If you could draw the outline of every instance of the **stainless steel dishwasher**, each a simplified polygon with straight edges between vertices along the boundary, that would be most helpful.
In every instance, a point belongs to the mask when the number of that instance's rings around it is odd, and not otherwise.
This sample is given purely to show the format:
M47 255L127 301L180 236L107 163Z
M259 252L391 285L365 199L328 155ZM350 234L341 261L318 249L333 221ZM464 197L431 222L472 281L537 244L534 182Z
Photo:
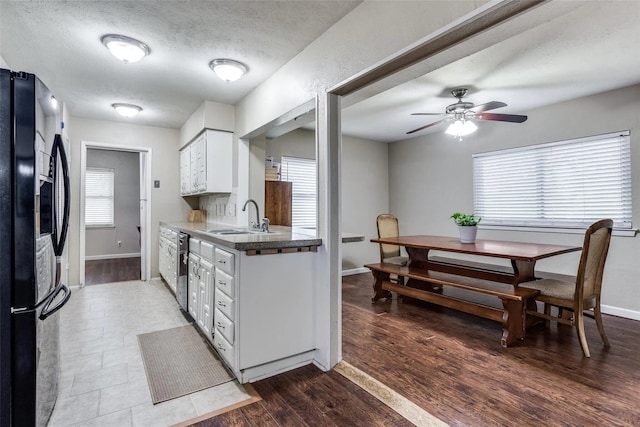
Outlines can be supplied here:
M176 297L179 304L183 311L188 314L188 291L187 287L188 277L188 264L189 242L189 235L181 232L178 235L178 252L177 275Z

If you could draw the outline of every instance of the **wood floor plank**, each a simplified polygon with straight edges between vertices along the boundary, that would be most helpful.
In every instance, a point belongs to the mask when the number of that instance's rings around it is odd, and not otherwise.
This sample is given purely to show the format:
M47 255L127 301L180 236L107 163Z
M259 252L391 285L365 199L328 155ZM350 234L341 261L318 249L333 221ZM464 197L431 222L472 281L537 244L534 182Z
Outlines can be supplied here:
M265 427L279 427L280 425L273 417L265 408L263 402L258 402L255 404L248 405L245 407L243 407L241 411L248 423L247 426L257 426L259 425Z
M595 323L587 318L586 331L592 357L584 359L575 329L567 326L537 326L528 331L526 338L507 348L500 346L501 327L499 323L417 301L400 302L396 299L372 303L372 278L370 273L343 277L343 357L345 361L381 382L434 416L453 426L640 426L640 322L606 315L603 321L612 347L608 350L602 345ZM310 365L253 383L263 401L235 410L242 414L243 425L235 413L200 422L197 427L224 426L395 426L412 425L378 400L336 372L324 373Z
M100 260L89 260L85 262L85 285L89 285L109 283L125 281L136 280L140 280L141 264L141 257L132 257L130 258L104 259Z
M604 324L613 347L608 350L602 346L595 324L587 318L587 336L592 355L591 359L584 358L574 329L564 326L547 329L540 325L528 332L526 339L506 349L500 348L495 330L500 324L453 311L423 304L399 303L396 299L371 303L371 275L357 275L343 278L343 354L346 361L375 377L404 395L409 396L424 409L451 424L486 426L493 425L512 425L516 419L519 425L640 425L640 402L633 390L640 387L640 322L605 315ZM421 337L433 336L425 342Z

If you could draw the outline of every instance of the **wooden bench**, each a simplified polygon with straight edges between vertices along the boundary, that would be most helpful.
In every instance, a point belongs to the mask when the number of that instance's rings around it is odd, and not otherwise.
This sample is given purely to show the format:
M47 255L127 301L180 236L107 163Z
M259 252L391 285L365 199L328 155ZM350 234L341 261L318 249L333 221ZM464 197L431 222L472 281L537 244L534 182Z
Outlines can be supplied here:
M480 278L440 271L427 270L420 268L382 263L364 265L370 269L375 279L373 301L390 297L390 292L394 292L414 298L482 317L503 323L503 331L501 343L504 348L518 339L523 339L526 325L525 312L527 307L531 308L535 307L534 297L538 294L537 290L515 287L510 284ZM498 297L501 301L504 309L499 309L491 306L470 301L443 294L440 288L448 286L467 291ZM390 274L402 276L408 279L405 286L390 282ZM422 289L424 284L428 285L426 289Z

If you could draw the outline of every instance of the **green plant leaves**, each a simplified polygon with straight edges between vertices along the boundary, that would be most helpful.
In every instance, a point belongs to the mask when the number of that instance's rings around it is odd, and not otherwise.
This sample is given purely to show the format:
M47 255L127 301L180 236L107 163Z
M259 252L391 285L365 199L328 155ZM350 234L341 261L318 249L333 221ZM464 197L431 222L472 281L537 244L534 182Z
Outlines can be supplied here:
M475 218L473 214L467 214L456 212L451 215L457 225L462 226L474 226L478 224L481 220L481 218Z

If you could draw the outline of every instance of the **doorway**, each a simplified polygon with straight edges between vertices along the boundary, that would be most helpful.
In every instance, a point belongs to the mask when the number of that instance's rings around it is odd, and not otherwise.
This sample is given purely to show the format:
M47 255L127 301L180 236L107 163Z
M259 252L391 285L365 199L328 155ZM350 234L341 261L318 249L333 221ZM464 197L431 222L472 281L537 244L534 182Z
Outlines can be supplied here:
M150 225L149 199L151 182L150 175L151 149L147 147L133 147L82 141L81 151L80 246L80 286L132 280L150 280L150 236L148 232Z

